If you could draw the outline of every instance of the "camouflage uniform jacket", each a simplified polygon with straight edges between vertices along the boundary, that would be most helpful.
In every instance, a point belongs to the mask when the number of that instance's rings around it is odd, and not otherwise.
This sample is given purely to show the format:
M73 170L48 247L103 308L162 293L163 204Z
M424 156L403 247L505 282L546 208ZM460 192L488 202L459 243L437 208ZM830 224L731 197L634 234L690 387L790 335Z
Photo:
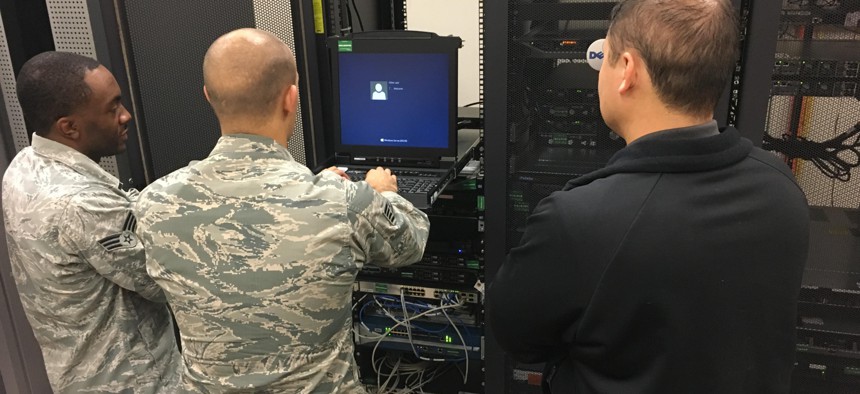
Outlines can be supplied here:
M138 230L148 255L147 270L164 289L176 315L183 347L185 389L194 392L231 392L322 393L365 393L358 380L351 331L351 292L357 272L366 263L399 267L421 259L429 230L428 217L394 192L377 193L365 182L349 182L327 170L317 175L293 159L286 149L267 137L242 134L222 137L208 158L168 175L145 189L134 207L140 220Z
M34 135L32 146L24 149L14 158L3 177L2 204L13 273L24 309L41 349L52 388L57 393L98 393L107 392L140 393L173 392L179 381L181 361L176 345L172 322L163 292L145 272L145 254L134 233L135 219L131 214L130 205L137 192L127 193L120 189L118 180L81 153L62 144Z

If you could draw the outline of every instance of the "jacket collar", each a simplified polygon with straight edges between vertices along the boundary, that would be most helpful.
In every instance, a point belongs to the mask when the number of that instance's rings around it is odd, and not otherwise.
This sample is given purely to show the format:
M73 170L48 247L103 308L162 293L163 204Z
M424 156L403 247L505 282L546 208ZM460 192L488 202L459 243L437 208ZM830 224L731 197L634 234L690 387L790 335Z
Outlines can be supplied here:
M274 140L270 138L257 135L247 134L231 134L220 137L215 147L211 152L210 157L216 155L231 159L262 158L268 158L275 157L290 161L294 161L289 151Z
M646 136L630 144L613 155L605 167L568 182L563 190L568 190L617 173L677 173L706 171L727 166L743 160L752 151L752 142L741 137L739 132L733 127L728 127L720 131L714 121L705 124L691 127L663 131Z
M120 183L118 179L101 168L98 164L82 153L66 145L40 136L34 133L32 136L32 142L31 147L35 153L42 156L62 163L77 172L88 177L104 182L114 187L118 187Z

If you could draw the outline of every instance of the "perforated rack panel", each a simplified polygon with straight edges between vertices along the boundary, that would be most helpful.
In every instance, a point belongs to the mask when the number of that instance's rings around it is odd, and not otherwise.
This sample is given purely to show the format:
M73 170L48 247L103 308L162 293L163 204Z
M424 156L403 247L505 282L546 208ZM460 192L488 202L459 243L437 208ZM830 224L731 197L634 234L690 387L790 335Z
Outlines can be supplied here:
M70 52L96 59L97 55L91 25L90 12L86 0L46 0L52 33L54 38L55 49L59 51ZM116 156L101 158L100 166L113 175L119 177Z

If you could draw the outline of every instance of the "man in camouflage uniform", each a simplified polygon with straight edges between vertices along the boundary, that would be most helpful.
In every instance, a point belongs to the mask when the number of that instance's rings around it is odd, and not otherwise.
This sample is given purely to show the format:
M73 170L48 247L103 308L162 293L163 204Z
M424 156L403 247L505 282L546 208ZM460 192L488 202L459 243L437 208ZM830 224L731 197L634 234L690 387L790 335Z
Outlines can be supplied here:
M209 157L171 174L147 187L134 207L140 220L138 230L148 255L147 270L165 290L176 316L183 344L185 390L196 392L224 392L243 388L250 392L327 393L365 393L358 380L351 331L351 291L357 272L365 262L396 267L421 260L429 229L427 216L397 194L396 178L381 168L368 172L366 181L352 183L334 168L316 175L293 159L286 147L295 126L298 99L296 61L290 49L271 34L253 29L242 29L223 35L211 45L204 59L204 91L220 122L222 136Z
M175 391L179 381L180 356L177 349L170 315L163 292L145 273L145 253L134 232L136 221L129 208L137 193L120 190L120 182L96 164L100 158L124 151L130 114L121 103L119 86L110 72L92 59L68 53L46 52L28 61L18 74L18 94L27 124L34 132L32 146L24 149L14 158L3 177L2 204L12 267L24 309L41 348L52 389L59 393L150 393Z

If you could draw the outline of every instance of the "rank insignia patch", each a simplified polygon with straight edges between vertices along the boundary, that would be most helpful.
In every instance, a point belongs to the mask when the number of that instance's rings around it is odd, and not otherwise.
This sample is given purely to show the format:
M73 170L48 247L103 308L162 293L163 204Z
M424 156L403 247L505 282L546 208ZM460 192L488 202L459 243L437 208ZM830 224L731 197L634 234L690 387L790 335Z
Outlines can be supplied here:
M99 243L106 251L111 252L120 249L131 248L137 245L138 240L134 231L136 228L136 218L130 211L124 223L122 231L104 238L98 241Z

